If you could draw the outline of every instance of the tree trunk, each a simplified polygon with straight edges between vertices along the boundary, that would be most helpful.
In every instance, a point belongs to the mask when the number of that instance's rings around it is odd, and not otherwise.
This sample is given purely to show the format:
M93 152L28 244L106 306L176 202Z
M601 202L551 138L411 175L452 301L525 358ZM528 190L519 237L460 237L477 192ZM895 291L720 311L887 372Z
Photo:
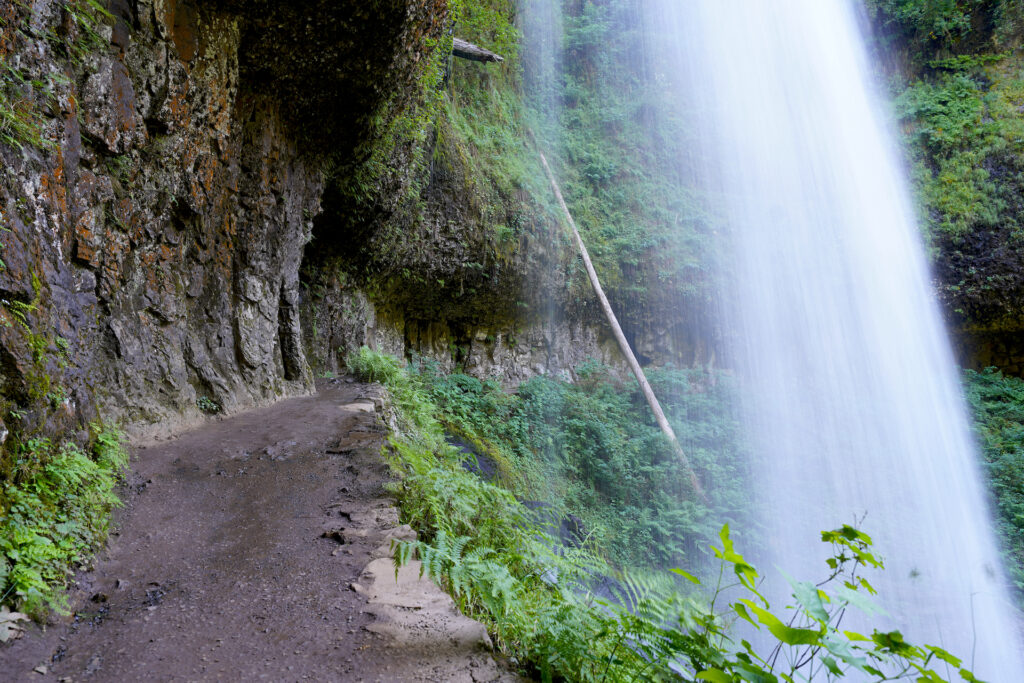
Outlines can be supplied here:
M504 58L495 53L470 43L460 38L454 38L453 43L453 55L464 59L481 62L503 62Z
M660 428L668 438L678 459L688 475L693 489L701 498L705 498L704 492L697 478L646 377L628 343L599 281L585 245L562 195L558 184L543 153L538 152L557 199L572 232L583 259L589 278L617 342L640 386L642 392Z

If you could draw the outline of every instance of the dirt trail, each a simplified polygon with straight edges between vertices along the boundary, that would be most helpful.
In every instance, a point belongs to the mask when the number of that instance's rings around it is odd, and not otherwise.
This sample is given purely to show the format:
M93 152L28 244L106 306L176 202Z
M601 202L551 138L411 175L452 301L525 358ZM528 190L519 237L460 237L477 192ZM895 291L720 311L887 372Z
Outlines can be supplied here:
M380 399L371 386L333 381L321 385L318 395L293 399L217 422L159 445L137 450L118 531L91 571L82 572L74 599L79 606L74 621L31 634L0 651L0 679L41 681L300 680L333 681L517 681L497 665L486 649L489 643L482 626L457 614L449 598L428 581L418 580L416 568L404 571L398 584L387 556L390 539L410 535L381 489L387 475L379 454L384 433L373 404Z

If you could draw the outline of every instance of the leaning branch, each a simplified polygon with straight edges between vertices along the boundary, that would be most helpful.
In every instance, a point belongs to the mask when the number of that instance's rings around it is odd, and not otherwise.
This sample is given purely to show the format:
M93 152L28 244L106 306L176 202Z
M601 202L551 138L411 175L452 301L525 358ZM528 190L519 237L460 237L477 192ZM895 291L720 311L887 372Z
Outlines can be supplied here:
M543 153L538 151L544 168L559 204L570 227L580 252L591 283L617 342L640 386L642 392L655 417L659 426L671 443L676 456L688 475L693 489L704 499L704 492L689 461L665 415L645 375L629 345L600 283L586 247L563 197L558 184Z
M484 62L503 62L504 58L497 54L468 42L459 38L454 38L453 47L453 56L473 61Z

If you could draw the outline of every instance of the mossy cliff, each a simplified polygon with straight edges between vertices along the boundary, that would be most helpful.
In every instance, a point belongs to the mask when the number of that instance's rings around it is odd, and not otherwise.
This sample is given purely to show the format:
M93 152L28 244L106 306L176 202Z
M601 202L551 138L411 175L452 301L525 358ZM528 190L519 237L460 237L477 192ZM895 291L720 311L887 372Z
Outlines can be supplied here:
M399 123L401 134L379 147L363 167L333 175L324 192L322 213L316 218L301 275L306 293L303 317L309 356L318 369L336 371L344 357L366 343L399 356L415 353L433 357L444 368L460 367L482 376L492 376L514 384L536 374L570 373L590 356L618 364L618 353L589 292L583 297L568 284L581 270L564 229L553 217L551 192L543 180L536 148L529 136L529 115L522 98L520 46L514 1L453 2L453 29L458 35L499 52L505 59L501 65L486 65L445 57L423 72L424 103Z
M206 412L232 410L311 390L313 375L338 369L339 359L363 344L514 383L540 373L567 373L588 357L615 364L618 357L551 206L529 130L547 147L628 335L646 361L706 365L716 362L711 278L715 238L701 198L687 192L686 167L677 162L693 133L654 114L675 104L665 101L656 76L618 68L643 48L626 0L566 4L558 44L521 55L516 5L510 1L382 0L357 4L308 1L41 0L0 9L0 394L5 428L22 435L83 431L98 413L139 432L171 429ZM1008 0L948 4L942 11L915 0L870 0L867 10L888 59L935 258L938 287L966 358L1020 372L1019 4ZM501 65L450 59L453 33L502 53ZM558 103L559 121L539 121L521 95L525 89ZM525 63L558 51L562 78L542 81L550 65Z
M937 294L954 334L954 341L963 364L976 367L997 366L1014 375L1024 374L1024 319L1020 307L1024 296L1024 183L1024 82L1021 46L1024 35L1024 5L1014 0L981 0L938 2L919 0L866 0L865 5L877 37L876 54L890 86L921 213L920 220L930 247Z
M612 363L617 357L589 300L571 301L567 275L577 266L560 230L542 202L534 151L526 142L513 5L502 0L470 6L444 0L279 3L262 0L39 0L0 7L0 408L0 517L21 529L0 539L0 597L38 608L57 593L47 593L105 529L106 516L87 521L62 494L27 504L24 492L43 482L68 453L85 453L117 438L108 425L119 425L139 438L159 437L217 412L229 412L313 390L313 376L338 369L339 359L365 343L403 356L417 353L514 383L538 373L570 372L590 356ZM451 63L451 33L457 20L462 34L506 54L502 67ZM66 518L97 533L69 546L47 520Z
M45 479L66 453L87 453L118 437L106 426L119 425L138 438L160 437L218 412L230 412L313 390L314 376L338 370L341 358L365 344L403 356L427 354L443 369L459 368L514 384L538 374L570 375L589 358L615 365L619 359L554 211L529 131L514 1L380 0L356 3L249 0L37 0L0 7L0 214L0 516L22 529L0 540L0 598L40 608L68 565L80 561L106 525L58 557L45 552L67 541L46 520L83 517L58 496L23 506L24 492ZM454 32L504 55L503 64L486 66L451 59ZM616 259L598 251L610 274ZM625 321L634 337L643 337L641 326ZM615 296L630 275L610 284ZM673 358L671 348L647 352Z
M611 362L617 357L588 297L571 302L566 274L577 267L560 229L536 198L547 194L526 138L513 5L461 7L442 0L384 0L368 3L138 0L59 0L5 8L0 43L4 63L0 198L3 215L0 350L2 417L17 435L74 433L100 414L141 434L157 434L217 411L228 411L311 390L313 375L337 369L339 357L366 343L401 354L416 352L515 382L534 374L566 371L591 356ZM450 38L454 21L466 36L507 53L501 67L451 62Z
M432 37L440 35L447 15L445 2L391 1L353 4L328 3L114 1L108 14L78 0L11 7L3 21L4 62L22 82L5 75L5 97L13 113L36 127L36 135L19 135L2 146L5 170L0 185L4 233L0 286L5 322L0 331L3 395L9 406L29 410L19 429L53 431L88 420L98 410L132 424L163 423L198 414L197 404L228 409L309 390L312 381L299 319L299 269L330 169L355 166L390 133L388 123L421 99L420 72ZM76 22L76 12L92 13Z

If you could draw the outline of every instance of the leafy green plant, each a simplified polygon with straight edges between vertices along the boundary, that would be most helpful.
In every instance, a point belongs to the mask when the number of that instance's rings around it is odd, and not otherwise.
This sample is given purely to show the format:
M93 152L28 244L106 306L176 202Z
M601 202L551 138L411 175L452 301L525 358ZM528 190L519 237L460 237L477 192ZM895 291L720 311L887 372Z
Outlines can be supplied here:
M1006 204L1001 197L984 160L1019 137L1021 124L1017 115L992 119L991 107L998 104L998 93L987 94L969 74L957 71L945 74L930 82L920 81L910 86L896 100L897 111L905 120L913 122L908 138L918 162L919 191L925 207L934 208L934 215L926 212L926 225L934 234L945 232L958 239L980 225L992 225L1002 218Z
M36 108L34 101L21 95L19 86L26 81L26 77L20 72L4 64L0 73L0 142L6 146L18 149L27 146L44 149L53 148L53 143L43 137L44 118Z
M958 658L939 646L909 644L899 631L873 631L869 636L841 628L848 609L864 609L869 615L879 612L868 597L875 591L860 570L883 565L871 551L871 537L849 525L822 533L822 540L832 546L828 576L818 584L790 579L793 602L776 612L759 589L760 574L734 547L727 525L720 532L721 547L712 548L720 563L716 584L707 601L680 592L673 583L643 575L624 575L615 601L597 599L588 591L575 560L547 555L546 581L536 581L536 574L517 574L512 554L474 544L471 536L453 538L441 531L432 542L404 542L396 548L396 566L421 558L421 570L451 592L463 610L488 619L506 646L521 648L513 653L535 664L545 681L557 676L586 681L685 680L721 682L750 681L838 680L852 674L862 680L888 680L947 681L936 669L956 672L963 681L977 680ZM733 625L740 621L763 633L768 645L760 648L738 635ZM676 574L699 587L700 579L676 569ZM741 594L721 609L717 605L737 590Z
M794 602L776 611L760 591L760 574L734 547L728 525L721 529L713 552L719 566L707 588L697 577L680 570L659 576L637 570L617 573L588 548L563 547L546 533L536 517L502 487L479 478L462 467L464 456L445 442L436 406L426 394L424 383L393 360L365 349L349 359L349 368L363 379L380 380L393 396L403 396L399 413L411 410L421 414L401 416L388 448L388 459L397 480L391 487L399 502L404 520L417 528L421 540L396 544L395 557L399 565L419 559L421 570L449 590L462 610L486 623L501 650L545 681L558 679L586 681L695 680L719 682L801 680L812 674L829 681L852 675L860 680L945 680L935 669L954 671L964 680L975 680L956 658L938 646L908 644L899 632L874 631L864 636L841 627L849 609L873 610L869 597L875 592L864 571L881 569L882 562L871 552L871 538L849 525L821 534L833 551L823 583L791 581ZM601 576L616 575L614 598L598 598L591 589ZM768 646L754 646L733 627L741 622L762 633Z
M439 418L447 430L467 442L496 466L498 480L521 496L546 503L561 514L572 514L582 520L592 544L616 566L666 567L681 562L703 562L703 546L717 534L717 520L746 521L746 462L739 438L731 377L669 368L649 373L675 430L700 471L701 479L714 485L710 502L695 498L634 382L623 383L598 363L588 363L578 367L576 384L539 376L523 383L515 393L506 393L496 381L482 380L458 373L443 375L430 362L420 361L413 366L428 395L440 410Z
M211 415L219 413L222 409L221 405L210 397L204 395L197 398L196 401L196 406L200 411Z
M398 411L403 428L410 431L419 430L431 439L431 447L437 439L443 442L443 435L433 413L432 407L416 379L409 375L394 358L371 350L364 346L356 353L349 356L346 360L347 369L362 380L369 382L378 382L388 387Z
M14 445L15 468L0 491L0 602L9 602L40 618L48 608L63 612L67 606L63 592L70 568L85 561L96 546L106 537L112 509L120 504L113 487L129 461L122 436L117 430L94 423L91 454L87 454L72 442L57 446L46 439L34 438Z

